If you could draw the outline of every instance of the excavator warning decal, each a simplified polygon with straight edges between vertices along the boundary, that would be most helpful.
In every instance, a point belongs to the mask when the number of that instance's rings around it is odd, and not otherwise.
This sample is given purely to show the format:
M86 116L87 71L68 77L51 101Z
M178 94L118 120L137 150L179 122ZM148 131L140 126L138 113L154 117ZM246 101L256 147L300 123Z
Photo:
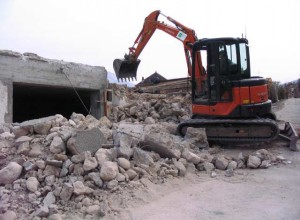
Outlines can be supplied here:
M186 39L187 35L188 34L183 33L185 32L179 31L176 37L182 41L184 41Z

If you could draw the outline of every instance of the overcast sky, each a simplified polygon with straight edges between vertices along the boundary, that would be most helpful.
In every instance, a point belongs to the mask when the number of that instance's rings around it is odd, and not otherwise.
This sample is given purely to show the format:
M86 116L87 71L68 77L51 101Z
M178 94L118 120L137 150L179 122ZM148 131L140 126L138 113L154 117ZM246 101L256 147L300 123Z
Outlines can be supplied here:
M0 49L12 50L23 53L32 52L46 58L77 62L92 65L105 67L108 71L113 72L113 59L122 58L136 38L142 27L145 17L155 10L159 10L163 13L173 18L196 31L198 38L229 37L241 37L243 33L248 38L250 47L252 76L272 77L276 81L286 82L300 78L300 0L169 0L46 0L0 0ZM156 71L168 79L188 76L182 43L163 32L157 30L140 56L141 62L138 71L138 82L142 76L147 77ZM159 20L165 20L160 15Z

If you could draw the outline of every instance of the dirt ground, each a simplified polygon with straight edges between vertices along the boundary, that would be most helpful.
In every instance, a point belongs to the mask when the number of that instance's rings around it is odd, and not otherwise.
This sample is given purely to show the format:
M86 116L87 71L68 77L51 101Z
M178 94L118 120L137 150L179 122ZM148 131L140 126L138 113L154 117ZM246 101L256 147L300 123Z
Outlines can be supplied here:
M198 175L190 174L183 178L175 178L167 180L164 184L154 184L149 181L143 184L147 187L134 192L133 198L128 199L126 205L127 209L122 209L117 216L107 216L106 219L125 219L142 220L189 219L263 219L289 219L300 219L300 152L296 152L290 151L287 147L275 142L269 145L260 146L259 148L264 148L277 155L281 155L288 160L285 164L281 164L265 169L255 169L257 170L243 169L237 170L234 176L230 177L226 177L223 171L216 170L217 175L214 179L208 174L202 173ZM300 128L300 99L290 99L277 105L274 109L277 115L278 119L292 122L298 128ZM236 155L242 152L248 152L254 150L243 147L237 147L235 148L225 148L222 153L230 155ZM300 144L298 140L298 147L300 150Z

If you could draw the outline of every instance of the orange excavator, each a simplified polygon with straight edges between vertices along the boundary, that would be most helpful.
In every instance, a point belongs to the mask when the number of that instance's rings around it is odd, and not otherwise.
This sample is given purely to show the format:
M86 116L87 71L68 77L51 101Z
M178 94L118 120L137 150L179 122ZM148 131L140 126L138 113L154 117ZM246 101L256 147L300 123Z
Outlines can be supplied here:
M163 14L158 10L149 14L145 19L143 27L135 41L133 46L129 48L129 53L124 55L124 59L114 59L113 66L118 80L136 79L137 70L140 63L139 56L156 30L157 29L161 30L182 42L186 59L188 73L191 79L192 85L192 118L179 124L177 129L179 133L183 135L188 127L206 128L207 139L211 142L219 142L242 143L271 141L280 138L288 142L291 150L298 150L296 145L298 138L297 134L291 123L286 122L284 129L279 129L275 115L271 110L271 102L268 98L267 81L261 77L251 77L250 70L250 58L248 40L244 38L227 38L198 39L194 31L170 17ZM171 24L166 24L158 19L159 15L165 16Z

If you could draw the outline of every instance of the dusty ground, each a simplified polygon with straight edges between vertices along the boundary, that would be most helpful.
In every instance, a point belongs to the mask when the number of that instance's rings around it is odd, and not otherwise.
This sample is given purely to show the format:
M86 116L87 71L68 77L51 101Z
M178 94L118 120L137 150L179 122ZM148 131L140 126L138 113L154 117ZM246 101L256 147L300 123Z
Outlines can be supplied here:
M207 174L203 173L196 175L190 174L184 178L178 178L170 179L163 184L154 184L149 182L145 183L146 188L141 189L134 192L133 198L128 199L125 209L120 210L119 215L105 217L108 219L132 219L136 220L157 219L265 219L300 219L300 152L292 152L287 147L281 146L277 143L273 143L262 147L277 155L282 155L289 161L285 164L281 164L265 169L248 170L250 169L237 170L233 177L226 177L223 171L217 171L217 176L213 179ZM300 99L290 99L285 102L278 105L275 109L278 119L290 121L300 128L300 119L299 115L300 105ZM240 152L247 152L252 150L244 147L226 148L222 153L230 155L236 155ZM298 149L300 144L298 140Z

